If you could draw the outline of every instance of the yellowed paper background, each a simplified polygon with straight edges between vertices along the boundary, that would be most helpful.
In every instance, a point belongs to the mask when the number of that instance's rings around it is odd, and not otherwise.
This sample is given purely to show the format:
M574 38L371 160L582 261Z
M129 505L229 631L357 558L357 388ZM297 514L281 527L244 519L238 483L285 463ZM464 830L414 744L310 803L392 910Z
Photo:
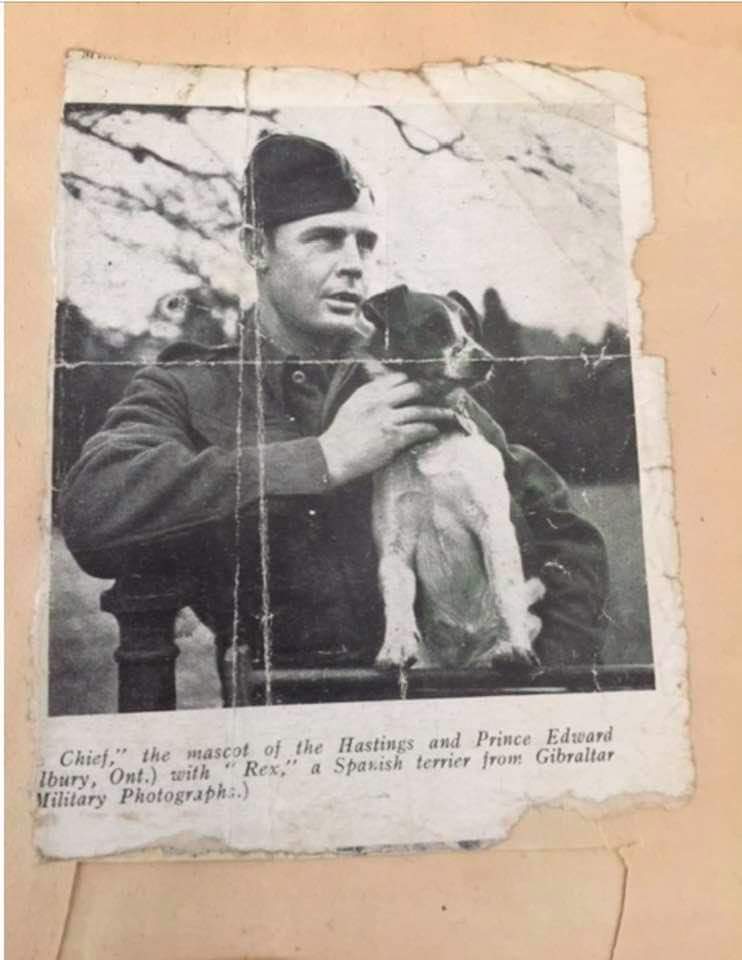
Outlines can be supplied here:
M740 608L739 486L742 341L738 317L742 303L740 170L742 166L742 9L734 5L248 5L20 4L7 7L7 400L8 516L7 726L8 958L222 960L239 958L429 956L520 958L737 958L742 946L739 887L742 658L737 636ZM424 62L496 56L641 74L646 80L657 228L640 246L636 267L644 283L645 351L667 357L680 545L689 635L692 730L698 781L693 801L672 811L654 808L600 818L553 810L530 812L503 847L488 852L273 863L38 863L32 850L29 794L33 780L32 723L35 669L30 641L34 595L40 568L41 512L46 478L47 372L53 312L52 234L64 53L72 46L132 60L231 65L307 65L347 69L414 68Z

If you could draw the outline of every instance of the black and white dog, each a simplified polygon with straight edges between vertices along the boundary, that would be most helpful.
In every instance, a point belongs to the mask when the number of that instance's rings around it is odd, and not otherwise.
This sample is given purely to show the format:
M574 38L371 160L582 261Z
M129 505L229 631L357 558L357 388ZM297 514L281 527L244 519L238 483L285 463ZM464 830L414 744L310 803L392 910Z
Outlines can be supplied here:
M494 359L475 339L479 319L470 304L461 295L437 296L399 286L369 299L364 305L364 316L375 326L365 367L372 377L387 368L401 369L424 386L423 402L446 403L456 412L459 427L402 454L374 476L373 519L386 621L384 641L376 662L383 666L414 664L418 667L488 667L501 660L533 665L538 662L531 649L542 623L529 608L545 594L541 580L524 578L522 559L510 515L510 500L502 453L479 432L466 408L471 399L464 389L490 373Z

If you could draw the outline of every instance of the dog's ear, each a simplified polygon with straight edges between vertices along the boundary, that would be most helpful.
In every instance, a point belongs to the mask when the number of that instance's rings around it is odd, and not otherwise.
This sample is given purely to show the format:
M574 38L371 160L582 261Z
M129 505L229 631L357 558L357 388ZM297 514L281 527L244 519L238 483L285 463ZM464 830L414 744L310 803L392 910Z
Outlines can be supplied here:
M400 333L405 330L409 322L408 301L408 289L406 285L399 285L374 296L365 301L362 307L363 316L373 324L376 330L369 347L371 353L381 359L396 354Z
M447 293L448 298L455 301L465 312L472 326L472 335L477 342L481 341L483 330L483 322L481 317L467 297L458 291L452 290Z
M406 324L408 318L407 301L408 289L406 285L399 285L375 295L365 301L362 308L363 315L379 329L390 329L401 323Z

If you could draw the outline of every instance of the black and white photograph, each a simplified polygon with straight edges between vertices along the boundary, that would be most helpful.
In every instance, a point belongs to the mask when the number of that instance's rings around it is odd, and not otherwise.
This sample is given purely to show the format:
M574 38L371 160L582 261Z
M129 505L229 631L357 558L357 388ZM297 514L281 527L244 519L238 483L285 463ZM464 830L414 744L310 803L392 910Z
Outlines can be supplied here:
M177 852L312 854L499 842L528 805L570 797L598 801L639 792L678 796L692 775L685 731L685 642L672 514L672 481L662 362L642 354L638 286L630 266L636 243L652 222L643 86L638 79L597 70L571 74L505 61L429 66L419 75L379 72L359 76L297 68L246 71L131 65L72 55L60 128L49 522L39 659L45 668L38 808L40 848L51 856L100 855L164 844Z
M654 683L643 544L617 147L599 128L609 109L586 103L558 115L520 104L478 103L462 124L450 111L431 104L234 108L70 102L64 106L60 179L49 644L49 711L53 715L244 705L650 688Z

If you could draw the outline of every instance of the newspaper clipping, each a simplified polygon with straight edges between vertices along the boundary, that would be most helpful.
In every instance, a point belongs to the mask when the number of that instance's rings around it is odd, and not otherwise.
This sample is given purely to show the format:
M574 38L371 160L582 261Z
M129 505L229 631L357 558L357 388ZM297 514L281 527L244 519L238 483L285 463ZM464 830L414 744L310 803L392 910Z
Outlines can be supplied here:
M60 133L55 336L47 557L36 635L39 669L36 843L45 857L315 854L496 844L530 806L680 801L692 789L685 656L662 361L642 355L639 287L630 265L639 239L653 227L643 85L636 77L496 60L356 75L305 69L219 69L130 64L79 53L68 59Z

